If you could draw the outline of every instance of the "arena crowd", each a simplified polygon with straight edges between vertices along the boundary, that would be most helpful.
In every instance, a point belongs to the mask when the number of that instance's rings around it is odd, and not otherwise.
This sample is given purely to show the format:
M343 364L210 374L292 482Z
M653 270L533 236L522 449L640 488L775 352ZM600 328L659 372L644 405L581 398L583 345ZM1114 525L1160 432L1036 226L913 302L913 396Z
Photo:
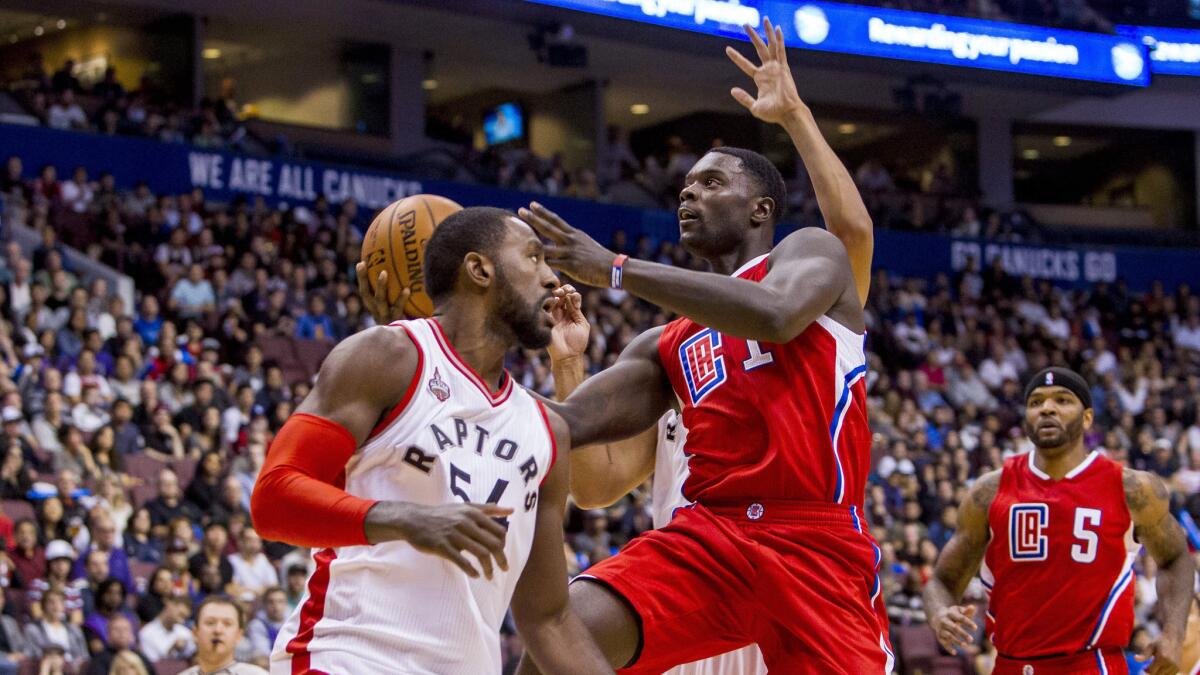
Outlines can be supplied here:
M0 465L0 586L4 588L0 632L0 672L37 672L42 663L64 662L67 672L106 672L115 656L131 651L152 670L182 667L196 649L187 624L195 605L210 595L227 595L244 604L252 617L239 655L263 664L281 623L303 594L310 552L259 539L248 516L249 496L272 434L308 392L319 361L335 342L374 323L353 286L363 215L352 201L281 210L255 200L211 205L200 190L178 195L153 194L144 182L131 191L118 190L100 167L81 167L62 179L45 166L32 174L13 156L0 179L4 221L34 228L41 244L27 253L11 240L0 257L0 410L6 449ZM1021 431L1021 382L1049 363L1074 367L1092 382L1097 416L1088 444L1131 466L1156 472L1171 484L1180 519L1200 519L1200 297L1186 286L1135 294L1119 283L1076 292L1006 275L1000 266L975 263L961 274L928 281L876 275L869 300L868 385L874 440L867 518L883 550L883 587L895 629L922 623L920 591L955 524L957 504L974 478L1029 447ZM883 167L867 165L856 173L879 226L911 226L915 208L929 228L1003 239L1023 237L1019 219L980 209L964 197L897 188ZM567 557L573 574L607 557L650 525L646 485L606 510L569 511ZM635 335L671 317L619 291L589 288L583 304L593 328L588 355L592 372L608 366ZM90 278L70 264L68 245L133 277L137 291L131 305L102 279ZM674 265L697 264L675 244L621 235L610 245L620 251ZM514 353L509 368L520 383L545 395L553 392L550 364L542 352ZM1138 562L1138 641L1154 634L1154 563ZM791 221L820 224L811 196L799 190ZM994 652L983 639L962 665L986 673ZM504 641L511 668L520 652L519 637ZM968 596L982 601L982 586L975 585ZM933 194L937 209L918 207Z

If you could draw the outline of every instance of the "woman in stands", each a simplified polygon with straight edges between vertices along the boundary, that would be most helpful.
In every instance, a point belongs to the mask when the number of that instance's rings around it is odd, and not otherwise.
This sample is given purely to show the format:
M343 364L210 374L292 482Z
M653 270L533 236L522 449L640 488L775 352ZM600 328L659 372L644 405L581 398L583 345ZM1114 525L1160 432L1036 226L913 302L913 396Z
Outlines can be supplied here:
M193 504L200 513L208 513L220 498L221 482L225 474L225 463L221 454L214 450L204 454L199 464L195 475L187 487L184 496L185 501Z
M53 540L62 540L69 539L64 509L61 499L55 495L44 499L39 505L37 511L37 519L41 535L40 540L43 545Z
M130 560L151 563L160 563L163 559L163 553L157 542L153 539L151 534L152 522L148 508L140 507L128 519L123 538L124 549Z
M139 598L136 607L136 614L143 624L152 622L161 612L165 605L166 599L175 595L174 581L171 571L165 567L159 567L154 572L151 577L146 590Z

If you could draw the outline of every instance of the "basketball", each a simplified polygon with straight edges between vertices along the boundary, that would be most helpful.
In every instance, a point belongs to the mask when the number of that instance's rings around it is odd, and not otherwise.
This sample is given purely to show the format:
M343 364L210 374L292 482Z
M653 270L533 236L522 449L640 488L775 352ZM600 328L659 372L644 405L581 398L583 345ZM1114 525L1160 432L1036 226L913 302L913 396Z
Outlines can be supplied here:
M373 286L382 271L387 271L387 294L389 302L395 300L406 286L412 291L404 309L405 316L412 318L432 316L433 304L425 289L423 274L423 262L425 246L435 227L448 216L462 209L460 205L449 199L435 195L420 194L410 196L388 205L376 216L366 232L361 249L361 259L366 265L368 278Z

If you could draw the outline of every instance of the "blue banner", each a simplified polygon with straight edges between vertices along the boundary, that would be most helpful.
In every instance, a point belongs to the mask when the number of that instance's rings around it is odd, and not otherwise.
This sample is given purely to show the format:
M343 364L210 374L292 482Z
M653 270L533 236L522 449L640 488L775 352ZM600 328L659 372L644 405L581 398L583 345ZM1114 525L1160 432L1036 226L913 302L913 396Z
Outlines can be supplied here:
M271 207L309 205L321 192L335 202L349 196L359 201L366 218L396 198L418 193L441 194L465 206L486 205L516 210L537 199L603 243L609 244L617 230L624 230L631 245L644 235L654 243L678 239L676 214L665 210L648 210L532 194L481 185L408 179L404 176L321 163L202 150L186 145L54 130L38 127L0 125L0 154L21 156L30 177L44 164L56 165L60 176L68 176L76 165L86 166L94 179L102 171L111 171L119 188L128 189L144 179L154 192L178 194L200 187L210 201L225 202L239 195L262 196ZM1155 279L1172 288L1181 282L1200 288L1200 250L1063 246L1010 244L877 229L874 265L895 275L928 278L958 272L974 257L982 269L998 258L1008 274L1048 280L1063 287L1084 288L1096 283L1124 279L1133 290L1148 290ZM785 226L779 236L791 230Z
M1150 72L1144 47L1134 38L960 17L805 0L526 0L531 2L730 38L745 39L741 24L759 25L765 16L783 29L787 46L850 54L1136 86L1148 86Z
M1195 30L1140 26L1118 26L1118 32L1142 43L1148 48L1151 72L1155 74L1189 76L1200 76L1200 30Z

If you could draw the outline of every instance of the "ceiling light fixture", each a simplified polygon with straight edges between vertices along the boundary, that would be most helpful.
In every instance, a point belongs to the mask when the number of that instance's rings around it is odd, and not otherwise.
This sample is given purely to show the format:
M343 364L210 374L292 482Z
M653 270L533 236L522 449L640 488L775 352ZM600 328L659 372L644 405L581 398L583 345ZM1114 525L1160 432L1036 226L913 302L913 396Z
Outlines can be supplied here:
M638 103L630 106L630 112L634 115L645 115L650 112L650 108L648 104L642 103Z

